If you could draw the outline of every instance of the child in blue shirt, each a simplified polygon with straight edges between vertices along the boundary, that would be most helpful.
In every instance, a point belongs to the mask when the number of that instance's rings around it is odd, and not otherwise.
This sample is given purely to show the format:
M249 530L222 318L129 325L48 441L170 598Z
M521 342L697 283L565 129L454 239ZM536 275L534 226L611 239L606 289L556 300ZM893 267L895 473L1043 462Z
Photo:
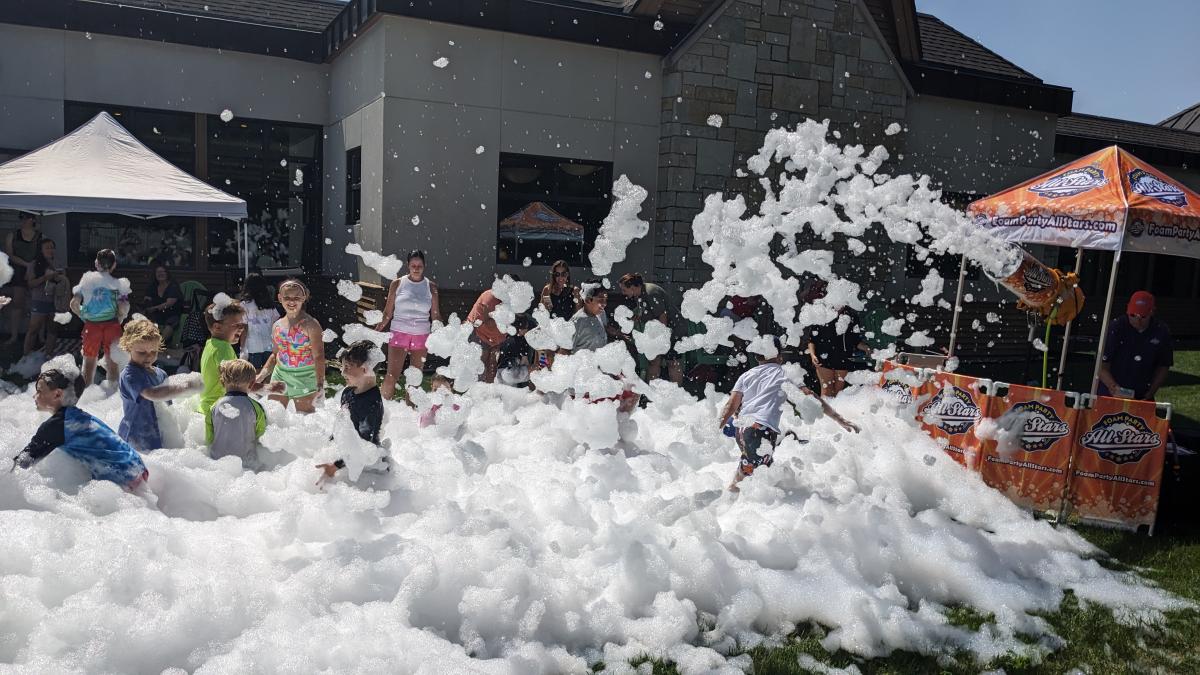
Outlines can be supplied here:
M35 403L39 410L52 413L50 419L43 423L21 453L13 461L15 466L28 469L56 449L60 449L87 467L93 479L111 481L130 491L135 491L144 484L148 477L148 471L136 450L122 440L105 424L86 412L74 406L75 390L69 377L60 370L52 368L41 373L35 383Z
M130 360L120 374L119 387L124 415L118 429L119 436L140 452L162 448L162 441L154 401L165 401L199 391L201 384L198 377L173 384L166 384L166 373L154 365L162 345L162 338L158 326L153 322L140 317L126 324L120 342L120 347L129 354Z

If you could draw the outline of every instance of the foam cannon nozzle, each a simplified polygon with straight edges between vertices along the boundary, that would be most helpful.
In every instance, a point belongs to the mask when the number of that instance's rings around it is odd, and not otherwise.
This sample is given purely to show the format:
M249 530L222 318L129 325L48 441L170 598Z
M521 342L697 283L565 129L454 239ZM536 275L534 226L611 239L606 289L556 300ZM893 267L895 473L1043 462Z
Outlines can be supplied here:
M992 278L1018 297L1018 309L1037 314L1056 325L1065 325L1074 319L1084 307L1085 297L1079 287L1078 277L1075 273L1062 271L1046 266L1027 252L1022 251L1020 260L1011 273Z

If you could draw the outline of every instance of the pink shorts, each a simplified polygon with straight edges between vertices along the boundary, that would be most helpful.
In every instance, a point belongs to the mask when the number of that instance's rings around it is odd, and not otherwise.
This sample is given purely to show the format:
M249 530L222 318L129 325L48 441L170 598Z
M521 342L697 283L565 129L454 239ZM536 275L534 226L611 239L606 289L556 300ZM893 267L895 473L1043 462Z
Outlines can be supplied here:
M400 331L392 331L389 346L395 348L402 349L408 351L425 351L428 334L411 334Z

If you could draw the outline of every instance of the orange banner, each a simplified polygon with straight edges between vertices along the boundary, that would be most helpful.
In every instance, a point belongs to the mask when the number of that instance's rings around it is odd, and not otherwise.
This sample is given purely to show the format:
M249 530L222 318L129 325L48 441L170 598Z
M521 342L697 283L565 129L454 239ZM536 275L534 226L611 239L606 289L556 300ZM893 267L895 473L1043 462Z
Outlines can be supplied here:
M894 396L900 405L906 406L910 405L926 392L929 385L920 379L920 371L910 366L889 361L883 361L881 368L881 374L880 387ZM900 371L899 374L895 373L889 376L890 371Z
M992 397L981 391L979 378L938 371L930 380L926 394L930 396L918 409L917 420L935 440L946 439L946 453L967 468L978 472L981 457L982 441L975 435L979 421L988 416Z
M1076 431L1075 458L1070 480L1069 501L1072 513L1084 518L1118 523L1132 527L1147 525L1152 529L1157 511L1168 431L1168 421L1157 417L1154 402L1099 397L1091 410L1082 411Z
M1004 397L994 398L990 415L997 421L997 439L984 442L981 475L986 484L1002 492L1018 505L1040 512L1059 512L1067 482L1067 474L1074 445L1079 411L1068 405L1066 392L1010 384Z

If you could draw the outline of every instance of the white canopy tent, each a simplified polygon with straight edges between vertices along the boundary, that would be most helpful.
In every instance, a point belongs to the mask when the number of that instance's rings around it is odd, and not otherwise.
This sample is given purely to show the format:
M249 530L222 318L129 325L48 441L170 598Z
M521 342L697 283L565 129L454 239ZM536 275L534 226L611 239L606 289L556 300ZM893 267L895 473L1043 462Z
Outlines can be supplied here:
M0 165L0 209L22 210L46 215L73 212L118 214L141 218L176 216L191 217L216 217L239 221L247 217L246 201L211 186L181 170L147 148L105 111L69 134L40 148ZM243 240L241 257L248 261ZM245 228L241 228L241 239L245 240Z

